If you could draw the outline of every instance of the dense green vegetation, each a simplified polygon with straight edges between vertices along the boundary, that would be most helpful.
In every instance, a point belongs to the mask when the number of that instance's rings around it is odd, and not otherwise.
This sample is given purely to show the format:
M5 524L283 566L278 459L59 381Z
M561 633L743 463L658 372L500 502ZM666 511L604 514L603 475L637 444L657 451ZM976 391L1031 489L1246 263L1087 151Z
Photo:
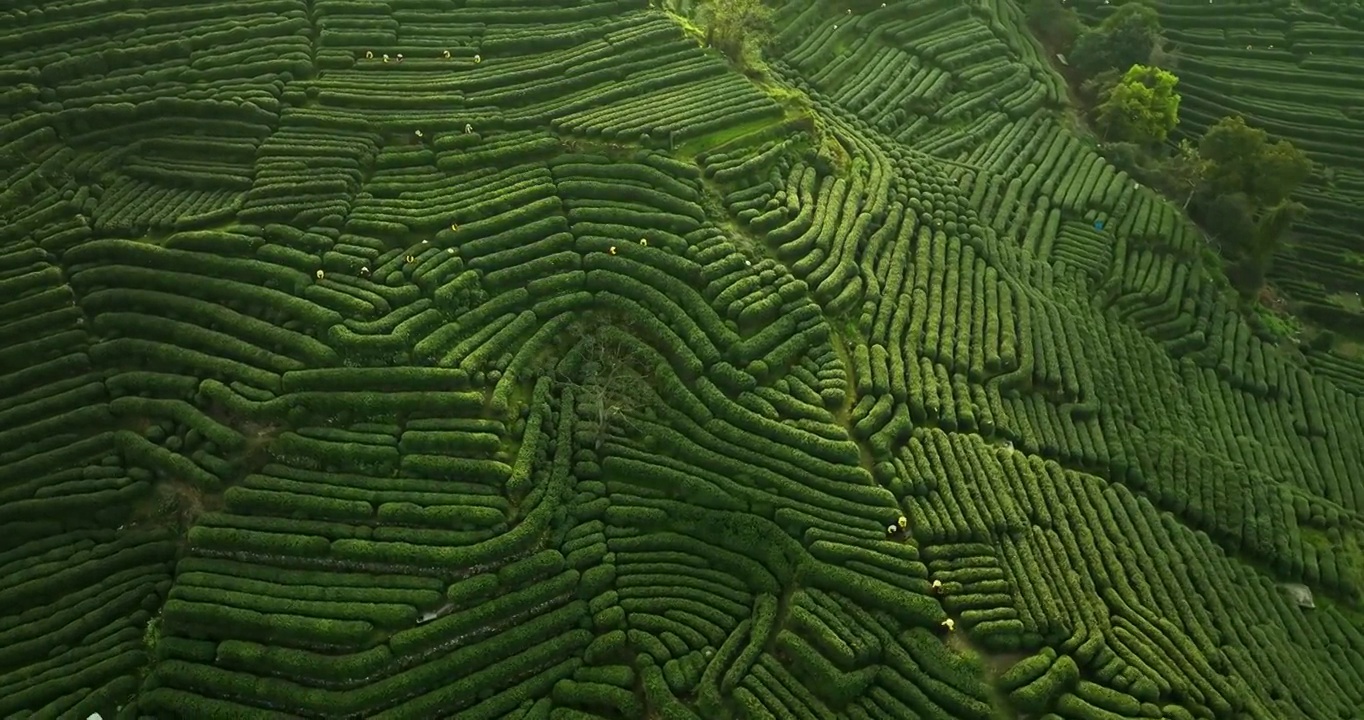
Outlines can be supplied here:
M1156 9L1142 3L1126 3L1095 27L1087 28L1074 11L1057 0L1032 0L1028 7L1030 28L1053 50L1071 51L1069 60L1057 53L1100 136L1102 153L1121 170L1176 199L1182 198L1181 206L1220 247L1233 282L1246 301L1258 303L1275 255L1283 250L1294 224L1306 214L1307 207L1291 197L1313 171L1312 159L1286 139L1271 144L1264 129L1250 127L1240 115L1225 116L1206 131L1196 145L1187 138L1168 144L1167 139L1180 123L1178 79L1167 67L1176 67L1181 56L1168 50Z
M1354 5L1079 3L1079 15L1046 2L638 0L522 3L456 0L20 1L0 10L0 285L0 716L140 718L741 718L1350 719L1364 714L1364 365L1352 352L1359 308L1339 300L1364 271L1350 245L1364 181L1353 102L1364 93L1349 50L1364 41L1364 16ZM1275 291L1319 329L1299 343Z
M1028 23L1050 52L1054 52L1083 106L1095 107L1131 63L1161 67L1179 76L1180 114L1174 140L1201 146L1206 135L1220 128L1224 138L1238 138L1236 164L1281 187L1274 202L1257 201L1253 192L1204 183L1176 142L1159 147L1110 142L1102 154L1133 177L1180 200L1221 251L1232 280L1248 301L1246 310L1260 313L1280 335L1297 340L1311 368L1350 388L1361 388L1354 366L1361 357L1360 272L1364 265L1357 248L1362 158L1355 139L1364 128L1355 103L1363 84L1352 49L1364 27L1357 7L1344 3L1249 2L1170 3L1028 0ZM1283 322L1285 308L1304 322Z

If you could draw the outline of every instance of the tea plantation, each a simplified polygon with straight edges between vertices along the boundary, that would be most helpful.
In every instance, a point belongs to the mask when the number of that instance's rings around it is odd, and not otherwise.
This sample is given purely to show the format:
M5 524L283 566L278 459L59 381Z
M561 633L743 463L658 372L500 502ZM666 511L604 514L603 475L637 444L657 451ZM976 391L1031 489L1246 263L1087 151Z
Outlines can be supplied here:
M1343 719L1364 714L1364 362L1275 340L1245 316L1201 233L1174 204L1116 170L1065 119L1069 91L1013 0L778 1L764 73L743 74L703 42L691 0L659 7L633 0L10 0L0 21L0 717L549 719ZM1184 43L1189 131L1236 111L1299 144L1328 168L1305 185L1307 240L1285 251L1275 276L1338 325L1355 321L1326 298L1361 283L1350 261L1363 203L1364 10L1352 0L1171 0L1159 4L1172 38ZM1080 0L1086 18L1112 9Z

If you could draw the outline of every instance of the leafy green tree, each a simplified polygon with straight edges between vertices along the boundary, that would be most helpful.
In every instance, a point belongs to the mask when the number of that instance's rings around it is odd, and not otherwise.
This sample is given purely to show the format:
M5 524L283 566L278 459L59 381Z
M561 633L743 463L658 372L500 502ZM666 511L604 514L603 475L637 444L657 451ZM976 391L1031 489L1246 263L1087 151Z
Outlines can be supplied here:
M1219 239L1225 253L1233 263L1230 274L1233 282L1246 297L1253 297L1263 285L1266 276L1272 265L1273 257L1291 234L1292 226L1307 213L1306 206L1292 200L1284 200L1266 209L1256 212L1253 202L1245 193L1236 192L1216 196L1201 208L1200 219L1204 227Z
M1116 69L1109 69L1101 72L1083 81L1079 88L1081 98L1090 105L1095 105L1104 97L1108 90L1118 83L1124 74Z
M1211 164L1207 184L1212 194L1245 193L1258 207L1272 207L1281 204L1312 172L1312 161L1290 142L1282 140L1271 144L1264 130L1248 126L1240 115L1224 118L1207 130L1199 144L1200 155Z
M1197 146L1186 139L1181 141L1173 154L1161 162L1161 184L1172 197L1183 198L1182 207L1187 210L1195 196L1204 190L1209 176L1212 170L1212 163L1201 155Z
M1267 272L1272 263L1272 257L1288 236L1293 225L1307 213L1306 207L1299 202L1285 199L1262 211L1256 219L1254 229L1248 239L1247 255L1256 268L1261 272L1261 277Z
M1232 270L1235 285L1248 297L1254 296L1262 286L1275 254L1289 236L1293 225L1307 213L1306 207L1289 197L1312 172L1312 163L1301 150L1284 140L1271 143L1265 130L1249 127L1241 116L1228 116L1209 128L1199 143L1198 155L1205 168L1200 196L1212 199L1197 208L1199 221L1223 240L1238 259Z
M1108 91L1097 109L1096 119L1105 137L1145 145L1155 145L1164 142L1171 130L1177 125L1180 96L1175 90L1178 80L1173 74L1163 70L1142 65L1133 65L1118 83Z
M1312 174L1313 163L1302 151L1286 140L1280 140L1264 146L1256 164L1256 171L1252 178L1252 196L1263 206L1279 206Z
M1082 32L1073 44L1071 52L1067 56L1067 63L1087 78L1095 76L1107 70L1112 70L1116 67L1109 56L1106 40L1103 32L1097 28L1091 28Z
M1222 119L1206 131L1199 144L1200 154L1214 165L1207 180L1210 192L1219 195L1239 192L1249 194L1254 172L1254 160L1260 153L1267 140L1267 135L1261 130L1247 126L1241 116L1229 116Z
M1138 179L1146 174L1148 158L1146 154L1140 146L1129 142L1114 142L1103 144L1099 146L1100 151L1116 170L1127 172L1130 178Z
M1065 54L1070 52L1076 41L1084 29L1083 24L1074 10L1063 5L1061 0L1028 0L1026 11L1029 26L1048 48L1055 52Z
M756 38L765 37L771 27L771 9L760 0L708 0L701 8L699 15L706 28L706 43L717 49L742 69L749 66L749 52L754 48L750 43Z
M1254 209L1248 197L1243 193L1232 193L1215 196L1201 209L1200 216L1204 227L1226 248L1242 248L1255 229L1254 216Z
M573 352L579 361L572 363L560 363L553 377L562 384L573 388L585 421L581 428L589 434L599 451L614 427L634 429L630 414L647 404L649 396L646 391L649 385L645 370L648 366L647 359L636 350L635 344L629 341L636 329L633 323L625 322L621 328L613 324L584 325L578 328L580 335Z
M1158 13L1152 7L1136 2L1131 2L1123 5L1096 28L1084 32L1077 40L1068 58L1069 63L1084 75L1091 76L1109 69L1121 69L1150 62L1154 50L1161 46L1161 28Z

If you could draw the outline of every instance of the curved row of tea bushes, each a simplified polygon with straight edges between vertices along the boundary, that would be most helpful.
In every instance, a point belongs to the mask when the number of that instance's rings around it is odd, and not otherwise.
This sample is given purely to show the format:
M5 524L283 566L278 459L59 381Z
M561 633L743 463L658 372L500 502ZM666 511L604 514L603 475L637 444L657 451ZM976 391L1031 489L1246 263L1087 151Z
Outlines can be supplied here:
M1035 131L1008 130L993 150L946 156L990 167L990 173L949 170L999 240L1022 243L1023 258L997 245L980 254L1018 301L1015 332L1025 343L1015 377L1001 385L999 428L1022 450L1000 450L999 460L1039 454L1152 493L1151 500L1172 513L1161 522L1190 538L1180 521L1205 530L1224 547L1272 559L1280 579L1305 581L1321 592L1355 594L1337 583L1353 571L1309 541L1297 522L1329 526L1330 504L1353 495L1340 475L1341 461L1357 452L1354 441L1330 428L1352 423L1359 404L1332 387L1308 380L1254 334L1187 258L1195 239L1165 204L1111 172L1065 135L1024 117ZM909 497L909 526L921 537L989 542L1034 524L1061 529L1054 518L1088 516L1078 531L1060 533L1040 551L1008 550L1022 564L1021 552L1038 562L1067 546L1069 558L1105 557L1101 548L1132 532L1101 542L1090 528L1110 530L1116 521L1064 496L1050 500L1036 494L1048 472L993 469L996 452L933 452L927 437L952 437L910 428L933 416L900 415L886 342L872 335L866 345L850 347L857 390L855 419L876 450L880 430L910 441L907 453L878 468L878 477ZM1153 563L1137 559L1122 566L1046 570L1031 577L1079 576L1083 583L1065 591L999 588L1002 594L990 604L964 608L981 625L1012 616L1022 623L1005 642L1054 643L1066 637L1079 665L1101 671L1103 684L1137 699L1143 715L1185 717L1187 707L1255 707L1263 717L1270 702L1297 702L1252 691L1261 672L1243 659L1231 680L1197 667L1199 652L1224 673L1212 645L1202 645L1185 669L1163 666L1134 687L1133 668L1154 653L1131 654L1132 627L1122 630L1129 645L1113 644L1126 666L1114 661L1090 627L1109 625L1107 610L1057 604L1093 580L1100 589L1141 574ZM726 199L734 215L750 224L779 207L800 223L790 240L818 225L816 185L797 170L790 176L755 177ZM813 49L825 44L851 50L854 32L842 33L843 13L817 4L788 12L789 28L824 24L817 33L786 31ZM1087 685L1048 695L1053 711L1076 717L1133 710L1133 704ZM1090 590L1091 597L1113 609L1119 596L1161 607L1160 618L1188 617L1190 611L1135 583L1110 590ZM893 53L848 51L846 68L893 62ZM1328 701L1343 710L1356 700L1344 682ZM1208 427L1220 428L1205 440L1181 445L1172 439ZM828 58L808 65L805 80L835 73ZM1276 589L1275 624L1297 616ZM1155 689L1179 676L1199 679L1175 692ZM1189 629L1196 642L1215 619L1202 615ZM868 328L885 327L893 312L873 310ZM952 261L930 259L923 264L949 274ZM1098 303L1085 302L1086 288L1102 288ZM1188 388L1153 398L1150 387ZM1289 494L1302 477L1317 489ZM1266 469L1266 476L1232 471L1232 467ZM853 169L861 156L874 162L874 151L853 152ZM850 120L864 138L877 133ZM826 201L834 187L830 181L817 197ZM1152 461L1161 456L1179 460L1158 467ZM932 177L930 164L909 172ZM1147 627L1147 639L1170 632ZM928 227L948 215L929 213ZM771 237L767 219L756 226ZM1151 456L1148 445L1169 449ZM933 197L939 213L947 198ZM1339 524L1332 537L1349 533Z
M1030 631L1045 639L1069 638L1055 650L1070 655L1062 659L1093 669L1100 683L1134 698L1121 703L1168 703L1173 698L1198 698L1198 703L1255 705L1270 702L1263 673L1276 673L1276 666L1246 664L1250 654L1272 646L1280 653L1299 622L1288 597L1261 576L1249 588L1241 585L1249 571L1218 553L1199 555L1212 546L1205 535L1191 533L1168 515L1160 515L1151 504L1116 485L1101 490L1102 483L1084 482L1081 476L1051 474L1053 481L1039 475L1027 494L1052 504L1047 516L1034 516L1043 524L1021 539L1001 538L999 557L1004 561L1011 581L1003 590L1014 598ZM1057 700L1067 686L1055 684L1054 669L1045 675L1018 666L1014 692L1015 703L1039 711ZM1238 650L1241 623L1202 605L1215 597L1217 607L1240 607L1242 612L1261 615L1275 630ZM1118 697L1086 686L1076 692L1092 704L1118 703ZM1059 518L1064 507L1091 519L1074 518L1078 532L1043 518ZM1354 667L1323 671L1327 684L1338 682L1334 678L1359 672L1356 662ZM1330 690L1337 702L1356 702L1353 691ZM1169 559L1184 552L1194 561L1186 566L1172 565ZM970 562L971 573L977 576L986 565ZM1164 717L1184 717L1166 704ZM1029 660L1024 662L1044 667L1051 661ZM1234 656L1237 675L1227 676ZM1076 479L1051 487L1064 476ZM1075 670L1067 670L1073 689ZM1046 505L1033 504L1033 513Z
M1169 210L1040 113L1062 95L1008 2L968 10L940 2L867 11L800 2L779 8L775 79L810 95L830 158L801 135L771 141L779 105L641 3L443 8L321 0L308 10L275 0L251 4L238 24L226 9L143 7L120 20L87 4L3 12L33 28L6 94L43 111L0 127L8 168L0 280L7 290L0 455L5 472L5 595L24 610L0 629L21 639L0 682L14 712L106 711L130 698L148 654L156 660L127 715L462 717L712 716L731 708L748 717L990 717L993 701L984 662L945 633L944 620L984 650L1034 654L1003 689L1022 707L1063 717L1350 716L1360 703L1362 638L1334 605L1358 588L1349 555L1326 548L1355 539L1358 399L1301 370L1261 340L1193 264L1198 238ZM589 387L564 387L590 350L576 334L587 325L630 350L647 382L638 404L603 423ZM113 527L150 491L205 494L174 584L165 583L174 547L151 533L86 531L89 521ZM142 56L112 53L94 31L196 20L224 34L145 34ZM1302 579L1319 594L1318 613L1300 612L1273 582ZM595 139L679 150L683 159L594 143ZM65 57L39 55L61 32L77 36ZM173 74L184 51L200 88L183 87ZM34 612L48 595L77 603L49 617ZM709 214L717 191L736 225ZM147 78L104 66L137 61ZM724 144L692 161L687 147ZM143 133L121 156L114 140Z
M190 536L195 557L185 561L165 610L167 627L176 634L156 670L157 684L138 701L143 710L223 707L230 702L242 713L275 706L353 716L470 712L482 717L546 694L555 681L570 676L591 635L580 627L588 606L574 595L580 576L557 551L528 552L561 504L569 477L572 396L563 396L559 423L549 419L550 406L536 406L532 446L544 430L552 436L551 456L532 452L527 462L551 464L550 491L539 485L522 503L520 526L480 538L451 525L451 511L467 515L474 508L508 511L498 483L489 488L476 479L424 479L325 473L278 464L228 492L228 512L205 518ZM487 452L499 444L496 424L471 418L460 421L410 421L393 447L439 442L439 449ZM298 447L298 452L319 461L347 453L361 433L351 430L352 445ZM452 583L427 570L435 562L469 570ZM294 570L262 563L261 559L295 557ZM462 678L454 684L432 683L437 676ZM339 572L348 563L362 574ZM329 428L325 433L342 439L343 431ZM527 673L540 679L527 686Z
M0 712L9 715L37 712L55 716L103 711L123 702L137 689L139 675L148 663L143 637L170 584L176 544L168 531L124 525L134 507L150 499L152 472L134 459L136 452L127 436L110 432L118 418L144 414L117 396L90 355L89 327L72 291L40 245L46 238L36 234L32 239L5 245L0 254L0 282L6 297L0 315L0 477L0 521L6 530L0 542ZM183 421L191 420L178 406L156 408ZM216 439L231 442L226 433Z
M855 547L834 542L843 532L816 531L811 557L787 540L777 542L784 550L762 548L748 540L752 537L780 538L741 514L699 511L692 503L712 504L739 487L690 492L687 506L655 496L656 485L620 463L607 462L602 474L609 501L601 528L594 534L606 541L598 556L610 565L611 588L593 600L594 624L604 639L619 633L616 653L627 647L645 667L661 665L668 694L699 693L699 711L715 713L724 696L777 716L831 713L858 698L877 674L866 663L878 659L882 643L894 641L865 627L876 624L862 607L881 606L901 616L910 610L902 605L927 588L901 589L889 582L859 576L856 562L851 573L829 569L842 562L819 547ZM857 596L846 611L824 591L811 588L799 594L810 598L804 617L825 616L863 650L860 673L837 669L820 654L841 641L823 634L815 638L816 647L782 629L778 637L777 599L763 590L776 587L793 572L807 577L806 583ZM894 688L915 694L914 684L923 684L939 698L952 697L950 687L935 691L934 681L905 664ZM887 551L877 544L905 548L895 554L915 556L911 547L886 543L870 533L863 539L845 539L867 549L855 550L871 559ZM574 547L590 548L594 520L569 533ZM983 689L964 675L950 682L977 694ZM762 649L775 636L781 650L780 660ZM823 620L812 620L811 631L831 632ZM608 663L607 656L589 652L589 663ZM568 702L571 685L557 688ZM626 449L608 449L608 460ZM700 469L677 467L687 474L701 473ZM896 562L885 554L880 562L893 566ZM941 659L917 661L935 666ZM679 454L690 454L684 446L676 446ZM890 596L906 592L902 601ZM975 709L968 716L986 715Z
M1163 299L1149 310L1142 308L1135 313L1128 312L1128 319L1163 341L1173 354L1180 355L1197 351L1191 358L1199 364L1216 368L1223 377L1234 386L1258 393L1271 395L1285 386L1283 363L1279 356L1268 353L1265 345L1251 336L1245 323L1237 318L1220 299L1211 299L1192 279L1187 290L1177 290L1183 283L1174 283L1174 289L1156 297ZM1000 417L1007 415L1028 418L1021 424L1000 420L1006 436L1031 452L1041 450L1059 459L1079 461L1090 467L1106 465L1119 470L1123 476L1131 476L1135 472L1157 479L1160 471L1145 473L1132 461L1139 455L1128 449L1137 445L1129 439L1131 432L1120 430L1101 410L1097 421L1086 421L1087 428L1072 425L1071 418L1079 420L1094 413L1095 399L1072 404L1073 410L1058 413L1043 403L1008 400L1004 405L1012 405L1008 412L990 413ZM884 397L875 395L860 400L867 408L853 418L865 417L871 423L863 433L876 438L877 427L898 428L904 424L888 423L889 419L898 415L892 404L886 407ZM1049 361L1040 368L1050 368L1043 377L1044 382L1059 382L1061 378L1077 379L1077 371L1092 367L1099 358L1086 351L1084 359L1076 358L1065 367L1074 369L1064 370L1059 362L1074 354L1074 350L1056 355L1056 361ZM1177 263L1166 265L1162 272L1142 271L1142 267L1154 268L1155 264L1137 265L1138 272L1145 272L1148 286L1160 278L1173 276L1197 279L1198 275ZM1278 445L1294 445L1301 441L1274 432L1267 421L1260 421L1266 430L1257 432L1258 436ZM877 363L872 361L860 375L864 384L870 376L871 385L861 387L864 393L874 385L878 374ZM1240 449L1229 444L1226 451L1235 462L1257 462L1258 458L1243 457ZM1188 233L1179 233L1176 227L1172 248L1180 252L1188 243ZM1318 452L1329 469L1338 462L1331 457L1330 440ZM1215 517L1225 520L1228 527L1236 526L1231 516L1210 515L1190 519L1197 523L1204 523ZM1194 306L1209 317L1208 321L1199 320L1189 313ZM1127 394L1130 402L1137 402L1142 391L1137 390ZM1342 457L1350 456L1356 451L1351 447L1341 446ZM1132 231L1119 228L1121 245ZM1203 331L1188 333L1199 328L1206 330L1211 342L1202 341ZM1313 400L1318 391L1314 390L1304 395L1304 401ZM1225 355L1219 359L1208 353L1214 348ZM1167 416L1171 413L1153 412L1145 417ZM1268 507L1266 501L1256 500L1255 507ZM1232 354L1233 349L1249 349L1249 353ZM1081 385L1094 387L1095 383L1081 379ZM983 200L989 196L979 189L976 194ZM1303 450L1290 454L1296 458L1304 457ZM1346 410L1344 417L1352 416L1354 410ZM1316 453L1305 448L1307 458ZM1275 455L1270 456L1272 462L1283 456ZM1066 273L1058 264L1057 273ZM1309 470L1311 476L1317 475L1319 471ZM926 416L927 411L920 411L917 415ZM910 413L909 419L914 420L916 413ZM1169 232L1158 228L1151 232ZM1172 308L1178 308L1179 314L1173 314ZM1215 329L1223 331L1216 335L1212 334ZM1089 344L1077 339L1080 346ZM969 396L970 392L953 394ZM1065 323L1055 323L1060 327L1066 327ZM1169 221L1161 219L1162 227ZM1033 317L1033 327L1039 318ZM868 353L869 360L876 353ZM1095 372L1096 379L1103 376ZM1050 282L1060 282L1058 277ZM1207 413L1201 409L1194 412Z
M1272 137L1288 139L1329 171L1307 180L1297 195L1311 210L1300 224L1305 242L1277 254L1271 276L1293 300L1335 308L1321 315L1327 326L1349 326L1354 316L1327 298L1358 283L1359 269L1337 261L1350 247L1351 228L1358 220L1359 184L1353 180L1335 183L1326 177L1353 178L1353 165L1360 153L1349 138L1361 127L1359 118L1346 110L1361 91L1354 79L1349 49L1361 38L1359 25L1350 25L1351 11L1338 8L1317 12L1263 5L1247 6L1230 19L1221 8L1157 3L1165 36L1187 48L1188 63L1181 63L1181 131L1195 138L1224 115L1244 115L1248 124L1266 130ZM1082 3L1076 8L1087 16L1100 17L1106 9L1099 3Z

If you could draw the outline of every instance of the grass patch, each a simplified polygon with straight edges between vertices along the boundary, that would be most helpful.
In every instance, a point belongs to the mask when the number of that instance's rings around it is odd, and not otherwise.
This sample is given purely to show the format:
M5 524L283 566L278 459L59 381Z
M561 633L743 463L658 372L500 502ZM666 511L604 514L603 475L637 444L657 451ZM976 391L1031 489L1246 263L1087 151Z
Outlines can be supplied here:
M1364 312L1364 299L1358 293L1338 292L1325 297L1327 301L1346 310L1357 313Z
M1268 308L1261 304L1257 304L1253 309L1267 332L1273 337L1276 342L1281 342L1298 337L1302 331L1302 326L1293 316L1280 313Z
M1346 589L1347 596L1336 598L1337 602L1364 616L1364 604L1361 600L1364 593L1364 532L1352 527L1342 525L1334 538L1332 533L1315 528L1305 527L1299 529L1303 542L1310 544L1320 552L1328 550L1335 554L1340 575L1340 582ZM1314 594L1318 591L1314 587Z
M1004 653L994 653L980 649L972 642L966 631L959 629L948 634L945 640L946 646L957 655L967 660L980 676L986 679L991 702L994 709L994 717L998 720L1020 717L1019 713L1010 704L1006 694L999 689L997 683L998 677L1020 659L1027 657L1029 653L1023 651Z
M756 136L764 130L781 124L785 118L780 116L776 119L761 119L726 128L688 140L677 146L673 153L673 157L684 160L690 160L701 152L732 144L738 146L734 141L751 136Z
M173 530L185 542L189 531L202 513L220 511L225 506L221 491L209 492L185 479L174 477L156 480L151 491L133 506L125 524L125 528L146 527L164 527ZM224 489L241 481L245 476L262 468L270 459L268 449L281 428L276 424L251 421L238 421L219 409L209 413L221 422L237 428L245 438L245 443L239 451L223 458L232 465L233 473L228 477L221 478ZM123 428L143 434L154 422L146 418L136 418L124 424Z
M1347 359L1364 362L1364 343L1353 339L1343 339L1338 335L1331 348L1332 353Z
M157 526L171 528L185 541L188 532L202 513L221 510L224 504L220 493L208 493L189 482L176 478L157 482L148 496L134 506L125 528Z

